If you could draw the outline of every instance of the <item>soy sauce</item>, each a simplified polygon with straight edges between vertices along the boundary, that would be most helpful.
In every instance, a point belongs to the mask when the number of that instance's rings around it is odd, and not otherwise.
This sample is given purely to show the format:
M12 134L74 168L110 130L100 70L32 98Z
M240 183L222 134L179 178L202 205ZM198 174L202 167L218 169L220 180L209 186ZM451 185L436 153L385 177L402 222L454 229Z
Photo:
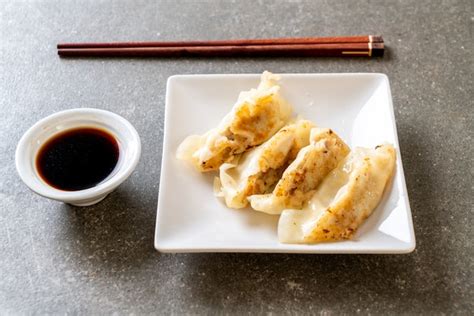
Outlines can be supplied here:
M103 130L91 127L84 127L69 130L54 136L45 143L40 149L36 158L36 167L42 179L54 188L66 191L76 191L90 188L95 186L109 176L114 169L118 161L119 155L119 146L117 140L110 134Z

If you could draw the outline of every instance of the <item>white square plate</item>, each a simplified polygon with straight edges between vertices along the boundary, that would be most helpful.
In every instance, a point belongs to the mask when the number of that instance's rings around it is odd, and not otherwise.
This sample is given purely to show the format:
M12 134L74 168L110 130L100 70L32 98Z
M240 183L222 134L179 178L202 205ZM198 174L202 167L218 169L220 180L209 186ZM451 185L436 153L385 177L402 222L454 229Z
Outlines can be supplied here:
M379 206L359 229L353 240L312 245L292 245L278 243L277 226L278 217L249 210L236 210L227 208L224 203L214 196L212 183L215 174L200 174L184 162L175 158L177 147L184 138L191 134L201 134L216 126L237 100L239 92L258 86L260 75L255 74L227 75L182 75L170 77L167 86L163 155L155 239L155 248L163 252L264 252L297 253L409 253L415 248L415 238L400 153L388 78L383 74L353 73L349 74L282 74L280 83L282 95L294 106L294 112L322 127L332 127L351 147L358 146L372 147L384 142L392 143L397 149L397 162L396 175L387 189Z

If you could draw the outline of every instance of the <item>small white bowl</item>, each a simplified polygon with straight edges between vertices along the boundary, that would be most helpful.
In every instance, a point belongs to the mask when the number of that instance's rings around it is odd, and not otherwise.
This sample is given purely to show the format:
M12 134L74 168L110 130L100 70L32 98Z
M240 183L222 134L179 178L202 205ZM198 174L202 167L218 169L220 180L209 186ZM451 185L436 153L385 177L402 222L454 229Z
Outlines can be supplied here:
M88 206L99 202L124 181L128 178L135 168L139 160L141 152L141 144L139 136L134 127L124 118L108 111L89 108L79 108L59 112L42 119L32 126L22 137L18 144L15 157L17 170L21 178L31 190L44 197L79 206ZM107 178L92 188L75 191L65 191L57 189L47 184L40 176L37 170L35 161L38 152L42 145L54 135L70 129L79 127L95 127L105 130L115 137L119 145L119 159L115 168Z

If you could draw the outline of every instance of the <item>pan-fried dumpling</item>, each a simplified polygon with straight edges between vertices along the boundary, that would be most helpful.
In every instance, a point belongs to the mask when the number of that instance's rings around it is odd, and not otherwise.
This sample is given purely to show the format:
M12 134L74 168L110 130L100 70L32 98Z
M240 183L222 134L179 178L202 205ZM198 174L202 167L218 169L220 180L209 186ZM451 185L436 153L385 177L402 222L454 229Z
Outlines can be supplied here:
M230 113L225 116L217 128L212 129L203 135L191 135L182 142L177 151L177 158L189 161L201 172L216 170L224 163L230 161L236 156L253 147L260 145L268 139L287 123L291 115L292 110L290 105L282 99L279 93L280 88L276 83L279 77L266 71L262 74L261 81L257 89L241 92L237 101Z
M372 212L376 207L381 199L385 188L393 174L395 163L395 151L392 145L382 145L372 149L356 148L336 169L332 171L318 188L308 205L302 210L287 209L282 212L278 226L278 236L281 243L312 243L350 239L361 224Z
M309 143L309 137L311 129L314 125L309 121L304 120L300 120L284 127L265 143L247 152L240 158L238 162L223 164L220 168L220 179L216 178L215 187L219 196L223 196L228 207L235 208L241 208L248 205L247 197L254 194L260 194L270 192L281 176L285 169L297 155L298 151Z
M346 157L349 152L349 148L340 137L330 129L324 128L313 128L311 131L310 144L301 150L298 154L296 158L283 173L282 177L271 194L257 195L250 196L249 200L253 209L271 214L280 214L282 210L288 208L301 209L304 205L312 196L315 190L325 177Z

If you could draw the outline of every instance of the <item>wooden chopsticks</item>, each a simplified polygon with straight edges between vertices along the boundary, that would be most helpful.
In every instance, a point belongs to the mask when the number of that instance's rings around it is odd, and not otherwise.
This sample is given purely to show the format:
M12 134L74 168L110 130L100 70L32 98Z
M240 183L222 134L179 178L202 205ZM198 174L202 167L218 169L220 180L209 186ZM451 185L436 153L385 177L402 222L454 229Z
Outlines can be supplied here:
M57 45L58 53L61 57L177 57L192 56L215 57L250 56L297 56L312 57L325 56L346 57L361 56L370 57L383 56L384 48L383 38L379 36L367 35L363 36L335 37L278 38L274 39L252 39L205 41L144 42L98 43L61 43Z

